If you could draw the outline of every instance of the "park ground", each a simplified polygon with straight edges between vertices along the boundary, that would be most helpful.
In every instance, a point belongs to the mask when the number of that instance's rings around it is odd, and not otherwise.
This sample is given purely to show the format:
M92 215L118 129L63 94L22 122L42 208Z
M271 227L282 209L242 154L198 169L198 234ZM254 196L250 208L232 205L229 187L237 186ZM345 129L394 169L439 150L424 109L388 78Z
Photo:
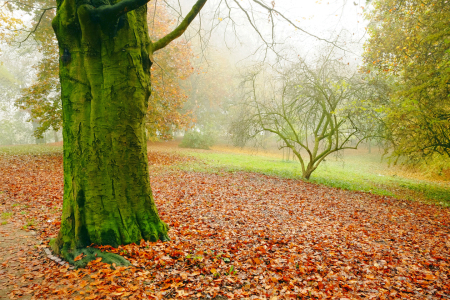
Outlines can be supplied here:
M152 188L161 218L170 225L170 243L152 243L143 241L139 244L105 249L123 255L132 263L131 267L111 267L98 260L90 263L87 268L78 270L56 263L45 253L49 239L57 236L62 205L63 179L61 146L26 146L0 147L0 299L282 299L450 299L450 191L448 183L381 162L379 153L361 150L330 158L313 175L311 181L300 180L299 163L276 152L251 149L238 149L224 145L208 150L179 149L176 142L149 143L149 162Z

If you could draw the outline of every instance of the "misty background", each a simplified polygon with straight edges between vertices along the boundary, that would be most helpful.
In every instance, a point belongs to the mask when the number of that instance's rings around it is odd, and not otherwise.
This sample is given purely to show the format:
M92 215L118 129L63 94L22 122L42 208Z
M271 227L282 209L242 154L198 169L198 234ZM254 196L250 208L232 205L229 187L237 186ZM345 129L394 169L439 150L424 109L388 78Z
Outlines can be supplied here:
M313 60L316 54L332 43L336 46L335 55L348 63L356 70L361 61L361 55L365 38L367 22L364 18L365 3L344 1L306 1L278 0L266 4L280 12L271 14L265 9L254 2L246 1L223 1L215 0L208 2L187 32L180 38L189 43L192 55L189 59L194 72L180 83L187 91L188 98L182 109L196 112L195 121L190 125L198 128L211 127L225 135L228 125L230 107L239 101L239 86L246 71L256 65L284 67L295 62L300 57ZM39 120L32 120L29 111L17 107L15 103L23 94L24 90L38 81L36 66L43 58L44 54L39 49L40 41L30 37L23 42L28 35L26 31L17 31L13 38L0 44L0 145L24 144L60 141L63 137L59 128L56 133L50 128L42 133L41 139L33 136ZM174 21L171 25L173 29L188 11L195 1L159 1L167 10ZM36 11L20 9L20 4L14 12L14 17L22 20L21 29L32 30L36 24ZM150 1L148 6L157 5L157 1ZM45 7L51 3L42 3L40 7ZM153 68L158 67L157 58ZM51 15L55 12L49 11L45 14ZM150 35L153 27L149 23ZM216 94L207 89L217 90Z

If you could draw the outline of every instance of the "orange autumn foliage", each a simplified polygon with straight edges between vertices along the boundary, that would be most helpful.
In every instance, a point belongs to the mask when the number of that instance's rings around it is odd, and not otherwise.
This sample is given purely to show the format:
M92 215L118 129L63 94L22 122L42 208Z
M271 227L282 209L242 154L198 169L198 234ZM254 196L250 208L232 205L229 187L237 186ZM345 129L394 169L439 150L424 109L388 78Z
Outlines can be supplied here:
M149 140L162 139L170 139L174 130L188 128L193 119L190 111L183 113L180 111L187 100L187 95L180 85L181 81L187 79L193 71L190 61L192 54L191 45L181 37L154 54L151 76L152 84L152 94L149 100L146 123L147 132ZM149 7L148 12L148 23L150 36L153 41L160 39L170 32L175 25L175 19L171 17L165 5L158 3L154 6L153 2Z

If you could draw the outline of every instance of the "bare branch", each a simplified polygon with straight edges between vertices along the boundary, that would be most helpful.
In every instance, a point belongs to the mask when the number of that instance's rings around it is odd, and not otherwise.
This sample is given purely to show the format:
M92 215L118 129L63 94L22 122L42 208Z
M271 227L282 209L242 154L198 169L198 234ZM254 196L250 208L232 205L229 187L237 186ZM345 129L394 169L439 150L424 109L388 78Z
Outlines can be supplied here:
M335 43L323 38L321 38L305 30L298 26L280 12L272 7L270 7L266 5L258 0L251 0L256 3L265 9L271 14L274 12L286 21L297 29L308 35L317 39L321 41L323 41L332 45L344 51L351 52L349 53L356 54L346 49L342 48Z
M33 30L29 31L29 33L24 40L23 40L19 42L19 46L23 43L28 40L28 39L32 34L36 32L45 14L48 10L56 9L56 7L48 7L50 8L41 9L43 10L38 21Z
M8 4L9 3L13 3L28 7L33 9L40 10L47 10L56 8L57 7L53 7L43 8L34 6L18 1L6 1L4 5Z

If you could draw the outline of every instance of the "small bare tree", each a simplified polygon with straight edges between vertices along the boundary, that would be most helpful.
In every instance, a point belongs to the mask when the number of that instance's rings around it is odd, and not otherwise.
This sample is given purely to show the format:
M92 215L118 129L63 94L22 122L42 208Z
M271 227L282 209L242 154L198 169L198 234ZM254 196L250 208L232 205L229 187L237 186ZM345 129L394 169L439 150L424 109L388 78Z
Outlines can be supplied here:
M267 68L259 67L248 74L243 82L243 99L239 106L239 112L231 123L230 131L236 144L243 146L247 141L260 137L263 132L271 132L280 138L284 144L280 149L284 147L290 148L300 162L302 169L302 177L308 179L322 161L330 154L345 149L356 149L361 142L376 135L379 125L377 113L368 100L370 91L367 84L358 72L352 72L349 66L331 57L332 50L313 63L309 63L303 59L286 69L268 73Z

